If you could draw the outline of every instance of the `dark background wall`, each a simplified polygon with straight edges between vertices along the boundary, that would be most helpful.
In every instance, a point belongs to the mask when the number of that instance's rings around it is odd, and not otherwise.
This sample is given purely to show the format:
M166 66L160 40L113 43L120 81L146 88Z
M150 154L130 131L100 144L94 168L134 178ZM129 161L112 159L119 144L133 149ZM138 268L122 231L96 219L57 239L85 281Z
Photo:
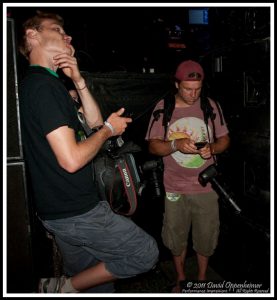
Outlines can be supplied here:
M218 158L224 175L224 179L243 213L239 216L235 215L223 198L221 202L221 226L220 243L211 263L223 278L257 280L269 283L270 277L270 206L270 139L270 7L208 7L208 24L191 24L187 7L48 7L47 11L57 12L65 18L65 31L73 37L73 42L80 68L90 85L92 92L97 93L104 114L123 103L129 111L135 115L135 121L127 132L125 138L133 140L143 147L143 160L149 159L145 146L144 137L153 104L166 93L169 79L179 62L187 58L199 60L205 68L206 80L211 96L221 104L230 132L232 142L230 149ZM17 82L22 78L27 63L17 50L17 39L21 22L40 8L13 7L7 9L9 20L7 39L8 59L8 93L7 97L8 117L7 127L15 132L8 136L7 146L9 150L7 159L8 177L8 262L8 292L28 292L33 290L37 279L52 274L54 270L51 244L37 221L31 205L32 195L28 182L28 171L25 166L20 136L20 127L17 108ZM141 201L141 205L133 219L158 239L161 251L161 260L169 257L160 240L160 232L163 208L161 199L154 198L149 189ZM106 98L100 92L103 84L110 93ZM23 236L22 249L16 248L16 241ZM21 281L22 275L26 281Z

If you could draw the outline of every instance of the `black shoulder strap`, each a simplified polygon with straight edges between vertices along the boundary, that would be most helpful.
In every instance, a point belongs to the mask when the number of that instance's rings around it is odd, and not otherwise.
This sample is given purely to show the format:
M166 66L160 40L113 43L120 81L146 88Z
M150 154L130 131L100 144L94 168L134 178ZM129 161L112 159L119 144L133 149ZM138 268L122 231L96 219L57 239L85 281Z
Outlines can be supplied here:
M154 122L159 120L161 113L163 114L163 119L162 124L164 127L164 140L166 139L166 135L169 123L171 119L172 114L175 107L175 95L171 92L170 92L166 94L164 98L164 108L155 110L153 113L153 119L149 129L149 136Z
M218 102L216 101L214 101L216 105L217 109L219 113L221 125L224 125L223 114L220 106Z
M149 129L148 135L148 139L150 137L150 133L152 129L154 122L159 120L160 116L160 114L164 112L164 109L158 109L154 111L153 114L153 119Z
M213 111L213 107L212 107L208 98L204 96L201 96L200 102L200 106L204 116L204 120L207 125L209 117L212 121L215 119L216 115Z
M165 97L164 102L164 108L163 123L162 123L164 127L164 140L166 140L166 136L168 127L172 116L173 111L175 107L175 95L174 95L171 93L170 93Z

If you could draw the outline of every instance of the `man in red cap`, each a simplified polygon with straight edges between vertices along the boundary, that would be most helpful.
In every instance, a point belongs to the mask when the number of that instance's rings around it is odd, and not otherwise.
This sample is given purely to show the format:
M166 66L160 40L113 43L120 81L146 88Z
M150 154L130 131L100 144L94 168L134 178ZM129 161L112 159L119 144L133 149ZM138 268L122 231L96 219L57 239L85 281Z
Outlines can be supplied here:
M198 268L198 280L206 280L206 274L209 258L213 253L218 242L219 228L218 197L209 183L204 188L198 181L199 174L214 162L215 155L221 153L228 148L229 144L228 130L220 109L212 99L201 97L201 93L204 76L204 72L200 64L190 59L181 63L177 68L175 75L175 84L177 91L175 95L175 107L165 135L162 118L155 122L151 119L146 138L149 142L149 153L163 157L164 167L165 209L162 233L163 242L171 251L177 275L176 285L171 292L181 292L180 282L186 279L185 262L189 233L192 229L193 248L197 254ZM201 108L207 102L213 113L213 117L206 119ZM161 100L153 111L164 108L164 100ZM205 142L204 146L198 146L197 142Z

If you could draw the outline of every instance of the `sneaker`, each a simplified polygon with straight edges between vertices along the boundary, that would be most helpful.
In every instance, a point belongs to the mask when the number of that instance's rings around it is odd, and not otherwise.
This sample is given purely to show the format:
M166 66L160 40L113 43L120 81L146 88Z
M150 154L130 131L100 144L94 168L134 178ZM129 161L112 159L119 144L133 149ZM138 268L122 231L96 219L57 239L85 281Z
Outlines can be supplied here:
M64 283L65 283L66 277L62 276L63 277L53 278L41 278L39 282L38 292L41 293L61 293L61 289Z

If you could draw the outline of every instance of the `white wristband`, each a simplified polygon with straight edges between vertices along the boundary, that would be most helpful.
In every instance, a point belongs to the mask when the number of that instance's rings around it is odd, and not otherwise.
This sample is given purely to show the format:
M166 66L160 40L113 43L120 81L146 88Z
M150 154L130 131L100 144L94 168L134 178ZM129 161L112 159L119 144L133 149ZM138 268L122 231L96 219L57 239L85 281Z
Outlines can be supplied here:
M105 121L104 124L106 126L111 130L112 134L113 136L115 132L115 131L113 126L111 125L112 124L107 121Z
M176 140L174 140L176 139L172 140L170 144L172 151L172 152L176 152L177 150L176 144Z

